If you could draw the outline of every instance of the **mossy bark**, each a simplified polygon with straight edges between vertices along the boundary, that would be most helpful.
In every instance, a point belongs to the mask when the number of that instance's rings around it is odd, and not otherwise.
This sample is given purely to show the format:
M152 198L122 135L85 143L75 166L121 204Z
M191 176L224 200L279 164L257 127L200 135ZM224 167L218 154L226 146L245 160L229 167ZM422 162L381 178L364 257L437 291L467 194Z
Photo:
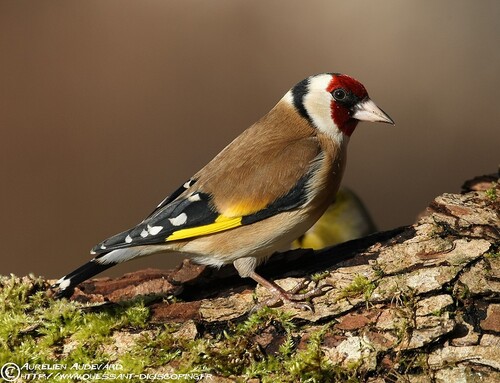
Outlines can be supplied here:
M256 303L266 299L268 292L247 280L240 279L230 267L218 271L184 262L176 271L144 270L115 279L103 278L84 282L69 301L54 302L47 291L48 282L32 278L3 278L0 286L3 299L1 342L0 363L30 361L37 363L108 362L120 365L123 373L165 373L164 380L220 382L244 381L257 382L335 381L402 382L500 382L500 194L497 175L468 181L462 194L443 194L435 199L414 225L391 230L320 251L298 250L275 256L260 272L286 288L291 288L303 278L312 276L312 284L328 284L334 286L322 296L313 299L315 312L302 311L286 306L249 313ZM136 375L124 376L123 381L142 380Z

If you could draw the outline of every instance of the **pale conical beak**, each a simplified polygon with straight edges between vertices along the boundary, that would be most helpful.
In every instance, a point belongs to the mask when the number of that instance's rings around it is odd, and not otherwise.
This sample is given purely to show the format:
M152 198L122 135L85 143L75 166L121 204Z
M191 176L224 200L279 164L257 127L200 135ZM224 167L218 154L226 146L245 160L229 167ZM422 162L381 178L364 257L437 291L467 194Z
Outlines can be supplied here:
M353 107L353 112L352 118L362 121L375 122L379 122L388 123L393 125L395 124L393 120L369 98L365 98Z

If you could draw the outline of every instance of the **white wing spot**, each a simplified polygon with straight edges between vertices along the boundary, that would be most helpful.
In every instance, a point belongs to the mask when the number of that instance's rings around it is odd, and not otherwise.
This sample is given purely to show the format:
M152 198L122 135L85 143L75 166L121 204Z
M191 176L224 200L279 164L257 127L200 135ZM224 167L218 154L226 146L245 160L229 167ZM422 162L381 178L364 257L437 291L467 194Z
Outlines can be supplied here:
M126 239L125 237L125 242L127 243L131 243L132 241L132 239L130 235L127 235Z
M184 183L183 187L186 189L187 189L192 185L192 181L190 178L190 180L185 183Z
M153 235L157 235L163 228L163 226L156 226L152 227L148 225L148 230L149 234Z
M70 286L71 282L71 279L65 279L63 277L61 282L58 281L58 287L63 290Z
M105 248L107 247L103 244L99 247L103 250L107 249Z
M201 198L199 193L195 193L197 194L193 194L188 197L188 200L191 202L201 201Z
M187 219L187 217L186 213L181 213L181 214L174 218L169 218L169 220L173 226L180 226L186 223Z
M140 234L141 237L144 238L148 236L149 234L149 232L144 229L143 229L141 233Z

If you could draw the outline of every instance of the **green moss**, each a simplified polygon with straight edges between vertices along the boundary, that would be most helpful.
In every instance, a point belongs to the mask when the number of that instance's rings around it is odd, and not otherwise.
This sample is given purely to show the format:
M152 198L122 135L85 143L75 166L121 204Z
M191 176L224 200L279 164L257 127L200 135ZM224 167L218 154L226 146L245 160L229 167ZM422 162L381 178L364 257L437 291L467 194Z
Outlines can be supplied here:
M497 200L498 196L497 192L498 182L494 182L496 183L493 183L492 187L486 190L485 193L487 198L494 202Z
M48 286L43 280L32 277L18 278L11 276L0 278L0 346L2 350L0 354L1 362L11 361L18 364L31 363L64 363L92 361L100 360L100 348L109 342L110 336L114 331L127 327L140 328L144 326L149 315L149 310L139 302L131 306L119 306L98 312L85 312L85 307L77 303L64 300L54 300L49 298L45 291ZM70 343L74 345L68 353L64 353L64 346Z
M461 283L462 284L457 284L454 294L459 300L464 301L470 299L471 297L472 296L469 288L468 285Z
M283 362L284 374L287 370L290 375L290 382L301 380L315 382L323 381L327 378L333 378L333 365L325 358L321 349L321 342L325 331L324 329L311 334L306 350L300 350L294 355Z
M371 265L373 272L374 270L375 275L377 278L381 278L385 276L385 273L381 266L380 266L376 260L375 259L372 265Z
M207 371L225 376L234 375L242 375L248 367L254 365L253 369L258 370L269 363L274 364L274 357L267 358L265 352L258 343L256 337L271 327L289 337L295 326L292 321L292 315L281 310L265 308L253 314L242 323L232 325L227 329L218 334L212 339L201 339L193 341L183 347L185 351L190 351L179 369L186 372L196 370Z
M316 273L311 276L311 280L316 283L324 279L330 275L330 272L328 271L323 271L325 272L317 273Z
M395 322L395 334L397 338L397 344L399 344L406 340L408 340L411 335L412 330L413 330L410 324L410 321L406 318L402 318Z
M361 274L356 275L351 284L343 289L341 296L344 297L351 297L356 296L362 294L367 302L368 301L376 287L375 283Z
M293 343L290 338L283 344L278 354L253 363L243 371L243 375L246 379L255 378L259 379L264 383L280 382L284 383L303 382L359 382L358 371L359 364L346 367L335 366L331 361L326 358L322 349L322 340L329 326L325 326L319 330L312 333L309 338L305 349L299 350L294 350Z
M293 318L293 314L281 310L265 307L249 316L247 320L237 326L235 330L235 334L243 334L256 333L263 329L263 327L267 327L272 321L276 321L288 331L294 330L295 326L292 320Z
M279 349L279 353L285 357L291 356L295 349L295 342L291 334L288 334L286 340L280 345Z
M445 310L443 309L437 309L431 312L432 317L433 316L440 317L444 314Z
M18 278L12 276L0 278L0 365L10 362L22 365L26 363L71 366L75 364L119 364L121 375L131 374L165 372L180 374L208 373L220 376L235 376L243 382L251 378L258 378L263 382L328 382L333 381L358 382L358 366L339 367L327 359L322 348L323 337L329 326L322 326L302 342L303 347L297 348L300 338L294 335L301 332L300 324L293 320L293 315L281 309L265 308L251 315L243 321L231 323L222 328L200 330L196 338L180 336L183 324L171 323L164 325L149 324L150 313L145 300L139 298L123 304L89 306L66 300L54 300L45 293L49 285L41 279L33 277ZM374 287L363 277L357 276L348 294L359 293L370 294ZM262 343L262 334L270 333L273 343L269 349ZM140 379L126 377L114 381L134 382ZM177 380L191 382L194 378L186 377ZM77 380L69 378L57 380L63 382ZM77 369L68 372L84 372Z

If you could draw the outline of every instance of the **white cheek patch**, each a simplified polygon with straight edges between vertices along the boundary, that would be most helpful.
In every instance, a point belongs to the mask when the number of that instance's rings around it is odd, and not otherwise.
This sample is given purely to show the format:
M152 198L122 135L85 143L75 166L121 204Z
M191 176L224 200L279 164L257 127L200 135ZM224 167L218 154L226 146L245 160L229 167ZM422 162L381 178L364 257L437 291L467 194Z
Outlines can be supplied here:
M308 91L303 100L303 104L309 116L314 124L321 132L326 134L340 144L343 140L344 135L334 122L331 113L331 108L332 96L326 90L333 76L325 74L317 76L311 78L308 87Z

